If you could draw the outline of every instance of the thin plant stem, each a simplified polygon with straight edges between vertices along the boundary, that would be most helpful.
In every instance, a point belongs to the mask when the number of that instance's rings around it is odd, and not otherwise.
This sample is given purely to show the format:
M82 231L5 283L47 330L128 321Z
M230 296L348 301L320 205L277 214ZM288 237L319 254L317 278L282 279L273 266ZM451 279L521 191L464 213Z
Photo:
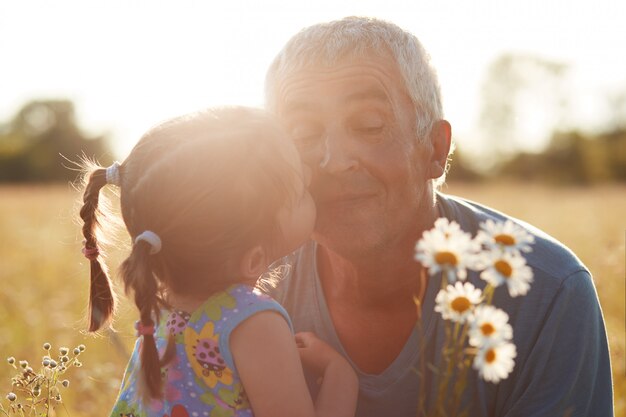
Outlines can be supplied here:
M453 389L453 398L451 412L452 417L457 415L457 411L460 405L462 393L463 393L467 385L467 377L469 369L471 365L471 358L466 356L468 351L462 348L459 364L460 364L458 376L455 382Z
M50 379L48 379L47 382L47 391L45 403L46 409L46 417L49 417L50 403L50 397L51 393L50 384Z
M416 306L417 319L416 323L419 340L418 351L419 356L418 361L418 367L417 371L418 377L418 396L417 417L426 417L425 402L425 396L426 374L425 363L426 345L424 337L423 310L422 300L425 295L425 289L427 281L426 270L422 268L419 275L420 288L417 296L414 296L414 302Z
M443 357L446 369L446 370L442 377L441 374L438 378L438 387L437 398L435 405L436 415L446 416L444 404L444 400L452 371L453 369L453 362L451 357L454 351L453 344L454 340L452 337L451 323L446 323L446 340L444 345L445 347L443 351Z
M485 300L485 304L491 306L495 288L490 284L487 284L487 285L484 290L483 293Z
M416 306L418 315L416 324L418 333L419 340L418 353L419 355L417 372L418 376L418 396L417 417L425 417L425 413L424 404L425 400L424 395L424 389L426 381L425 368L424 363L425 349L424 335L421 310L422 310L422 306L421 302L416 296L414 299Z

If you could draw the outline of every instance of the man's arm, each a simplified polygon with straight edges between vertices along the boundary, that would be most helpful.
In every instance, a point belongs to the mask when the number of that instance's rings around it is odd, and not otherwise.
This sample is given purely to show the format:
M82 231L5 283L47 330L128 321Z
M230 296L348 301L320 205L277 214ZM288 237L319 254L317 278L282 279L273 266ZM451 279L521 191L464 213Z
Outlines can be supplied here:
M572 417L591 416L596 417L613 416L613 402L611 369L606 332L598 298L589 273L585 269L566 277L555 297L542 324L524 323L528 326L541 325L541 331L525 361L519 364L520 372L515 379L512 392L495 413L508 417L556 417L565 416Z

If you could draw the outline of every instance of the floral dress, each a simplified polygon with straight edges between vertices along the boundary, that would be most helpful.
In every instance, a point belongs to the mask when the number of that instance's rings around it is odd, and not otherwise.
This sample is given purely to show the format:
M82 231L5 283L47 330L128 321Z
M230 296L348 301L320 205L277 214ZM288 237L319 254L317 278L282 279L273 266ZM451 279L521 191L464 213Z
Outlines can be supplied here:
M249 286L237 284L212 296L192 314L180 311L163 311L155 336L158 350L162 354L165 349L169 335L173 335L176 343L176 356L162 371L164 382L163 398L143 403L138 394L138 382L140 378L140 346L142 339L138 339L124 376L120 393L111 413L111 417L200 417L253 416L229 348L229 335L238 324L258 312L269 310L282 314L291 326L290 320L285 310L276 301Z

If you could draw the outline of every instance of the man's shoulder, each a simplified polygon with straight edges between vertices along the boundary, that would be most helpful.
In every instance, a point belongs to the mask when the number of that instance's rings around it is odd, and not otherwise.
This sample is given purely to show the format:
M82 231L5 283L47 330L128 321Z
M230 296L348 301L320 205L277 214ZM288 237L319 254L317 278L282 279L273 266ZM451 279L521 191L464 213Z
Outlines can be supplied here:
M488 220L499 222L511 221L533 236L534 240L531 253L525 254L526 262L538 273L561 281L580 271L584 271L588 274L587 268L577 256L566 246L551 235L524 221L482 204L466 199L455 196L438 193L437 197L440 210L449 220L453 220L460 224L461 228L474 236L480 228L480 224Z

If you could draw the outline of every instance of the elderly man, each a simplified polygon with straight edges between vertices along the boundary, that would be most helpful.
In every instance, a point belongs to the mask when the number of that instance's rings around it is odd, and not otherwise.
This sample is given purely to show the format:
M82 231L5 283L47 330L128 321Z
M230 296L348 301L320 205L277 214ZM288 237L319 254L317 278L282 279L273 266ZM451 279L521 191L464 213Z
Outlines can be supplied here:
M313 331L348 358L359 375L360 389L357 416L416 416L419 398L427 409L434 404L436 392L436 375L431 371L419 377L416 372L420 363L438 364L445 336L442 317L433 310L440 285L414 259L415 244L440 216L459 223L464 231L476 235L480 224L490 219L499 223L511 218L480 205L437 192L437 185L445 176L451 144L451 126L443 117L437 77L418 39L393 24L375 19L353 17L304 29L288 42L268 71L266 89L268 108L277 114L299 147L303 159L312 169L311 191L319 211L313 240L286 259L290 271L271 292L290 312L296 331ZM505 291L496 293L492 303L506 311L513 329L517 355L513 372L498 384L483 381L472 369L459 410L467 409L470 416L612 416L612 385L606 334L597 296L589 271L566 247L538 230L512 218L518 226L534 237L533 251L525 257L535 277L527 296L513 298ZM476 273L469 273L467 280L478 287L486 286ZM421 307L421 326L417 326L416 296Z

